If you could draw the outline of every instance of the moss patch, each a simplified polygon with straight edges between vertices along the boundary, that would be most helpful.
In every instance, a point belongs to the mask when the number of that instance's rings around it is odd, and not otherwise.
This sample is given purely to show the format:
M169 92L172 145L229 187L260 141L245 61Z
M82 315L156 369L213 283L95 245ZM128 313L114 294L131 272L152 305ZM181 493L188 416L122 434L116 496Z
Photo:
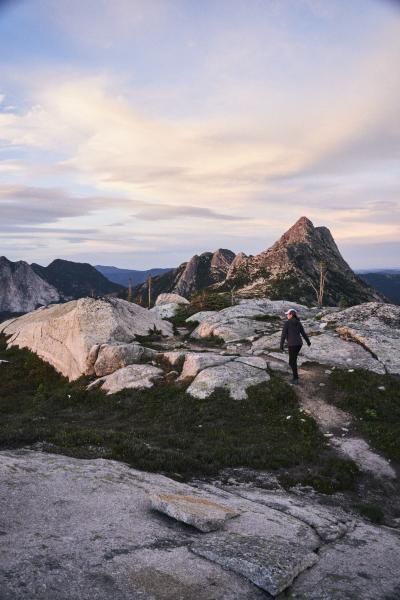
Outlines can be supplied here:
M398 377L387 375L380 375L361 370L356 370L350 373L348 371L336 369L329 377L329 381L327 389L327 399L355 417L355 423L358 429L368 440L375 449L381 451L389 458L400 463L400 382Z

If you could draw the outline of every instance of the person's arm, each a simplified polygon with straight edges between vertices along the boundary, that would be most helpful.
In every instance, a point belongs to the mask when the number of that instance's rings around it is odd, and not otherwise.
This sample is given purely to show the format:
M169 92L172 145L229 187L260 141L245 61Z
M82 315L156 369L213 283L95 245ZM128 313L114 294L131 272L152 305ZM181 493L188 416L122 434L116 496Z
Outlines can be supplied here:
M285 322L283 326L281 337L280 348L282 352L284 348L284 344L287 338L288 332L288 322Z
M309 347L311 344L310 340L305 331L302 324L300 322L300 332L302 336L306 342Z

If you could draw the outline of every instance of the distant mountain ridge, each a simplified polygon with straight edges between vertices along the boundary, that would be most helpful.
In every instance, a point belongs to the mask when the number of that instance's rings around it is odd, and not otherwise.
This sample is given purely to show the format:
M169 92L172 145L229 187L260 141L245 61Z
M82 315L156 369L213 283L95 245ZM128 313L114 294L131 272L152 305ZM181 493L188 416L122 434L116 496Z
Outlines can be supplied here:
M391 302L395 304L400 304L400 270L389 269L391 270L381 270L374 272L364 272L359 274L359 277L365 281L368 284L372 286L385 296Z
M113 266L95 265L95 268L110 281L128 287L130 280L133 287L134 286L139 285L147 280L149 276L154 277L168 272L172 270L172 268L154 268L146 270L137 270L122 268L118 268Z
M100 273L92 266L86 263L77 263L60 259L56 259L46 267L35 264L30 265L24 261L13 262L4 257L0 257L0 313L22 313L29 312L41 306L87 296L117 295L125 291L124 287L111 282Z
M317 300L315 288L319 286L320 268L322 263L326 269L324 303L329 305L346 304L356 304L369 301L385 301L384 297L354 273L342 256L329 230L325 227L315 227L307 217L302 217L268 249L255 256L248 256L242 252L236 255L228 250L219 250L216 254L206 253L194 257L166 275L154 278L152 282L152 299L162 292L174 292L186 297L207 288L216 292L233 291L237 295L243 297L266 297L272 299L286 299L305 304L315 304ZM147 282L134 289L134 297L141 302L147 302L148 294ZM214 262L221 266L213 271L211 267Z
M64 300L75 299L85 296L97 296L120 293L124 290L123 286L111 282L94 267L87 263L80 263L59 259L55 259L46 267L33 263L31 266L35 273L57 289Z

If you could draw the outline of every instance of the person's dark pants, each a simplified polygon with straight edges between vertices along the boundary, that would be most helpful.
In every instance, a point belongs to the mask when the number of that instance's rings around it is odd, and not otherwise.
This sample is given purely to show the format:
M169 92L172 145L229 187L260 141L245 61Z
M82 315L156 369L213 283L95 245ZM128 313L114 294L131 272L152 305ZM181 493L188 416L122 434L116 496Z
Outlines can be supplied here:
M289 364L292 370L294 379L298 379L297 360L298 355L301 349L302 345L297 345L295 346L288 346L289 358Z

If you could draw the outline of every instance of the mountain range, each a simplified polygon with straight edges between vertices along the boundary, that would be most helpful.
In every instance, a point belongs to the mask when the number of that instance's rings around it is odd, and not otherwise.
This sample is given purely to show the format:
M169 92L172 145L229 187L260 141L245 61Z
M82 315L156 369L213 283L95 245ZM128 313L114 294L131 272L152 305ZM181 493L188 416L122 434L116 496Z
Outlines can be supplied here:
M100 296L110 294L116 295L125 291L124 287L110 281L92 266L86 263L77 263L60 259L56 259L46 267L34 263L30 265L24 261L11 262L5 257L0 257L0 313L12 313L29 312L40 306L56 302L60 302L87 296Z
M325 275L324 305L350 305L373 300L400 302L400 274L393 272L355 274L344 260L329 230L325 227L315 227L309 219L302 217L270 248L254 256L223 249L194 256L174 269L153 269L142 271L105 266L93 266L89 264L56 259L46 267L34 263L30 265L24 261L13 262L4 257L0 257L0 313L18 313L31 311L39 306L89 296L117 295L126 298L129 279L133 284L132 297L135 302L147 306L149 299L148 279L151 275L151 304L160 293L176 293L188 298L205 289L216 292L231 292L240 297L267 297L273 299L285 299L311 305L316 303L322 265Z
M97 265L94 267L109 280L128 288L129 284L133 286L139 285L147 280L150 276L154 277L166 273L172 269L170 268L154 268L147 270L137 270L121 268L110 266Z
M321 268L325 271L325 290L323 300L325 304L336 305L340 303L348 305L375 300L383 300L383 296L367 283L355 274L343 258L329 230L325 227L315 227L308 218L302 217L274 244L268 249L254 256L248 256L242 252L236 255L230 251L221 249L214 253L205 253L194 257L166 274L154 278L151 283L151 296L154 301L159 293L172 292L187 297L206 288L216 292L233 291L237 296L248 297L267 297L273 299L286 299L306 304L316 304ZM146 282L133 289L133 296L137 302L146 303L149 295L148 283Z

